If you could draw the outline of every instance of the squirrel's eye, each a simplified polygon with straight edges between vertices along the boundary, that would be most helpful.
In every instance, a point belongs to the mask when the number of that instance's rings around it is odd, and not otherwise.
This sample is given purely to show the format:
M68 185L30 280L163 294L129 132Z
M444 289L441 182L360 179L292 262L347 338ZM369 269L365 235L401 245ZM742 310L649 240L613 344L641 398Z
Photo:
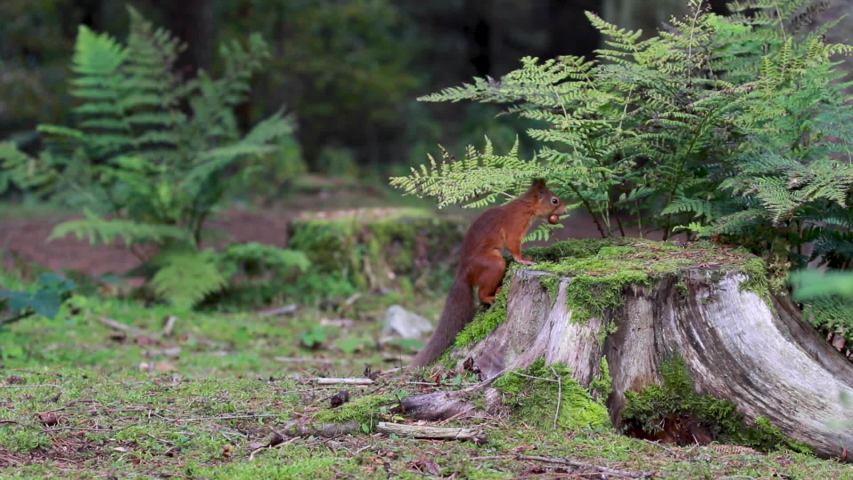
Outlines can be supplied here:
M551 202L554 205L558 205L559 201L557 197L552 197Z

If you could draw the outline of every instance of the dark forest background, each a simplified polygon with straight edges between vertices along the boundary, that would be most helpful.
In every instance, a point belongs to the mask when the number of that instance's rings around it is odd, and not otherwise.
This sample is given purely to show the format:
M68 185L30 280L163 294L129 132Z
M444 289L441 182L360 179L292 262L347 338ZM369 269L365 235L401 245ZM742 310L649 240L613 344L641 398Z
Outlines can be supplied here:
M184 75L193 76L198 68L217 73L222 66L216 53L219 43L235 39L243 42L252 32L260 33L271 46L274 55L254 81L251 100L239 109L240 123L246 128L283 106L295 114L299 129L281 173L283 179L294 168L320 173L353 176L380 181L426 160L426 152L436 152L439 143L456 152L488 135L498 148L508 147L522 129L519 118L495 117L499 109L479 104L423 104L415 98L486 75L497 78L518 67L520 58L527 55L545 59L567 54L592 57L601 40L582 12L594 11L607 20L629 29L642 28L647 36L672 15L686 12L686 2L676 0L389 0L135 0L129 3L157 26L163 26L189 44L177 65ZM125 2L106 0L2 0L0 8L0 139L12 139L31 150L38 150L37 123L68 124L72 103L67 86L75 37L80 24L125 40L129 21ZM718 13L726 12L725 0L711 0L709 7Z

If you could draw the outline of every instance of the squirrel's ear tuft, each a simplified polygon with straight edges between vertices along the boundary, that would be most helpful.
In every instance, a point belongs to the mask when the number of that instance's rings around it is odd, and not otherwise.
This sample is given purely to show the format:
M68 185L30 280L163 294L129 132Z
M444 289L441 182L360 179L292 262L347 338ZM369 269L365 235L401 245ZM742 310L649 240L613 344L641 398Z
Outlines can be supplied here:
M543 190L547 189L545 180L540 178L541 179L535 179L533 180L531 185L531 189L536 190Z

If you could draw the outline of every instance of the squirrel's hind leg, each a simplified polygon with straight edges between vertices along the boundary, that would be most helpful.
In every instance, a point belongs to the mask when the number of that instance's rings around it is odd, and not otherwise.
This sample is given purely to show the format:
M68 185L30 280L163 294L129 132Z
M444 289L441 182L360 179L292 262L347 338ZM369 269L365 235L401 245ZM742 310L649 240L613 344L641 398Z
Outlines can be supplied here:
M493 250L492 252L479 258L475 264L471 265L471 285L478 287L478 297L483 303L492 304L503 280L506 269L506 261L499 251Z

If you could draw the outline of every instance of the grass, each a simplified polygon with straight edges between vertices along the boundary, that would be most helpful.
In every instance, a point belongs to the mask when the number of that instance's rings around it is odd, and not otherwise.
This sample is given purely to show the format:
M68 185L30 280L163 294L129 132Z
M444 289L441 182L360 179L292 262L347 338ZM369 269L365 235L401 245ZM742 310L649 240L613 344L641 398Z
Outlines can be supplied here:
M790 452L761 455L746 449L727 449L721 446L679 448L631 439L613 433L584 431L567 432L526 426L507 419L468 419L449 423L483 429L489 440L484 446L463 442L415 440L360 432L331 439L318 437L290 438L273 448L263 448L287 422L328 409L329 397L342 390L340 386L317 386L307 380L314 376L361 376L365 365L375 369L392 366L373 343L360 352L348 353L334 346L336 339L378 335L380 314L361 312L352 328L329 328L329 340L313 352L299 345L300 335L318 323L323 313L307 308L293 317L261 317L248 313L180 316L170 337L161 335L162 319L170 314L166 307L146 308L119 300L77 300L54 320L30 319L0 332L3 365L0 392L0 462L6 478L202 478L219 479L292 478L417 478L455 474L455 478L545 478L568 467L515 458L515 453L577 460L632 471L656 470L661 478L776 478L829 479L853 478L851 467ZM368 386L346 386L353 401L375 393L404 395L434 389L402 377ZM100 317L111 318L151 334L126 334L101 324ZM149 373L138 366L152 361L170 368ZM275 357L304 357L305 363L277 362ZM161 355L167 348L181 348L178 358ZM424 308L434 314L440 304L426 299Z

